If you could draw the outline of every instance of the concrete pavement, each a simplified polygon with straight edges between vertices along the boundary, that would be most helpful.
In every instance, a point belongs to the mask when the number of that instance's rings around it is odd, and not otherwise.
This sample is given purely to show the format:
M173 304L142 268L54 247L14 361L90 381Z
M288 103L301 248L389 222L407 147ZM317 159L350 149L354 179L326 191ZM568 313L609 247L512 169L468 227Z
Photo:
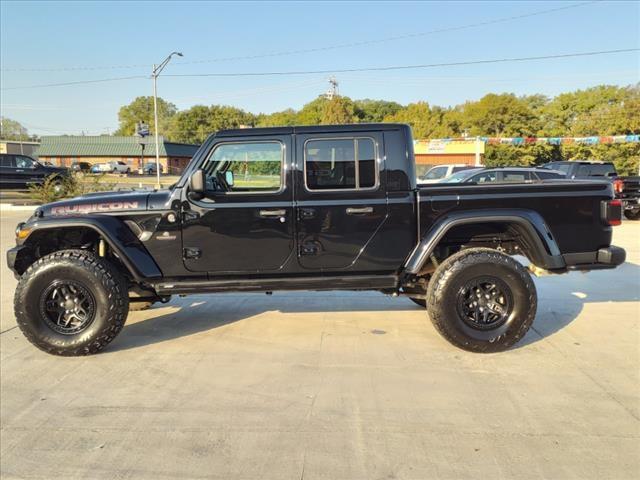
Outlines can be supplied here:
M421 309L406 299L392 299L376 293L290 293L197 296L176 299L164 306L131 314L124 330L104 353L92 357L64 358L49 356L29 345L15 325L11 304L15 281L3 262L1 267L0 384L0 476L4 478L179 478L264 479L591 478L640 478L640 223L626 222L615 230L615 243L627 249L629 262L619 269L536 279L540 299L538 316L531 331L517 348L503 354L479 355L459 351L439 337ZM1 212L1 251L12 245L14 224L29 213Z

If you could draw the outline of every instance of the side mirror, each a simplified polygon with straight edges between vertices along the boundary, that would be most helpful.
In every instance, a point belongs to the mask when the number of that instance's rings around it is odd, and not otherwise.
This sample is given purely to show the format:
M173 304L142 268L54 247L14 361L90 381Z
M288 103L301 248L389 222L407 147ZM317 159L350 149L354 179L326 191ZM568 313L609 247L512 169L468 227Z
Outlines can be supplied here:
M226 171L225 174L225 180L228 186L231 187L234 185L234 175L232 171Z
M197 169L191 176L189 182L189 187L191 195L199 199L203 197L205 193L205 175L203 170Z

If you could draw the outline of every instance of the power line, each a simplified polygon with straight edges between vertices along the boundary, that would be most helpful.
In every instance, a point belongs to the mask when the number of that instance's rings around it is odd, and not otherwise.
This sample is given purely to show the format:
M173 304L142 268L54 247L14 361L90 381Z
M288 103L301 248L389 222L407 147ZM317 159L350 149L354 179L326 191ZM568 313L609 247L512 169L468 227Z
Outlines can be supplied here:
M86 80L69 82L46 84L32 85L28 86L10 87L1 88L0 90L10 90L27 89L38 88L51 87L66 86L86 84L99 83L136 79L146 79L150 77L142 75L137 75L135 76L121 77L117 77L102 79Z
M622 49L573 53L552 55L479 60L426 64L356 68L343 69L297 71L248 72L223 72L192 74L166 74L165 77L230 77L253 76L275 76L298 75L345 73L417 69L456 66L531 61L577 57L591 56L632 52L640 50L639 48Z
M527 18L574 8L580 7L598 2L600 0L593 0L576 4L533 12L526 14L498 18L491 20L458 26L441 28L427 31L376 39L345 43L322 47L275 52L263 54L229 57L223 57L209 60L205 60L186 62L180 62L179 65L210 63L229 61L258 59L265 58L310 53L314 53L345 48L350 48L413 38L431 35L434 34L450 32L507 22L509 21Z
M261 54L246 55L182 62L176 62L173 66L224 62L242 60L249 60L320 52L371 45L432 35L498 24L581 7L599 2L600 0L592 0L575 4L532 12L530 13L498 18L485 21L462 25L435 29L427 31L374 39L336 44L327 46L293 50L280 51ZM41 72L86 71L121 69L144 68L150 68L152 64L133 64L131 65L94 66L78 66L51 68L4 68L0 70L4 72Z
M192 74L165 74L164 77L237 77L276 76L303 75L328 74L343 73L421 69L456 66L488 64L531 61L603 55L634 52L640 50L639 48L622 49L574 53L538 56L478 60L470 61L463 61L443 63L375 67L305 71L283 71L261 72L223 72ZM13 87L5 87L0 90L13 90L76 85L134 79L149 78L143 75L134 76L70 82Z

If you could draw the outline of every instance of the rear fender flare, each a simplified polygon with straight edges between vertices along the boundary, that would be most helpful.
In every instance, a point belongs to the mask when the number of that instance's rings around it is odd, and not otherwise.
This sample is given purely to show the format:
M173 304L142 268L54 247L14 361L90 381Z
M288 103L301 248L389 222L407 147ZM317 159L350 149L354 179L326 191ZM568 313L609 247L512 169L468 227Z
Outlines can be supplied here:
M35 233L53 229L57 230L79 228L88 228L98 233L118 256L134 279L139 280L158 278L162 276L161 271L150 254L140 241L127 226L117 217L106 215L94 215L80 218L47 218L35 221L27 226L32 230L23 244L28 247L34 245Z
M457 226L479 223L504 223L514 225L525 239L530 248L529 255L532 262L537 266L550 270L564 269L566 265L556 241L541 215L535 211L516 209L507 209L496 211L479 210L462 212L455 212L440 219L431 227L409 257L405 265L405 273L417 275L428 260L434 249L450 229Z

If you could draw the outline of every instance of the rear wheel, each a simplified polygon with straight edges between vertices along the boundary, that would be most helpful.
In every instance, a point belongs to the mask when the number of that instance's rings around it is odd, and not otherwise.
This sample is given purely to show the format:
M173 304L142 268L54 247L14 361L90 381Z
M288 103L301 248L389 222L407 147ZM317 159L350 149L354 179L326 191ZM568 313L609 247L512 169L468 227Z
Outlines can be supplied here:
M123 328L128 312L128 296L124 278L112 265L90 252L83 250L63 250L41 258L27 269L20 279L15 293L14 308L18 326L29 341L37 347L48 353L65 356L77 356L97 353L108 345Z
M528 272L522 265L512 258L494 250L483 248L474 248L459 252L443 261L435 272L430 282L427 295L428 313L434 325L444 338L454 345L471 352L490 353L504 351L522 339L534 321L537 305L537 296L535 286Z
M640 219L640 209L636 210L625 210L624 213L625 217L630 220L636 220Z

